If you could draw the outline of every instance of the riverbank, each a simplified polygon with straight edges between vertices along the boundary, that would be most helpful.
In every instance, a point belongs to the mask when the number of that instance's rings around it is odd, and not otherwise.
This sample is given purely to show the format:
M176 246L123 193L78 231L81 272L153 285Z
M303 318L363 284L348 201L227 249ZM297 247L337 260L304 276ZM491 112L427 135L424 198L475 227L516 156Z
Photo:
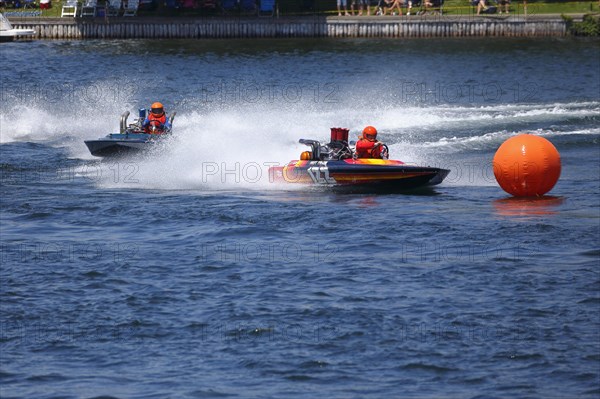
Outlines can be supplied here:
M284 38L329 37L334 38L363 37L398 38L421 37L548 37L566 36L567 32L567 24L560 15L500 15L486 16L468 15L456 16L426 15L424 16L330 17L322 16L271 18L241 17L211 17L165 18L149 17L127 18L89 18L85 19L49 18L10 18L13 25L18 28L35 29L37 39L122 39L145 38L186 38L191 39L214 38ZM575 15L575 20L580 20L583 15Z

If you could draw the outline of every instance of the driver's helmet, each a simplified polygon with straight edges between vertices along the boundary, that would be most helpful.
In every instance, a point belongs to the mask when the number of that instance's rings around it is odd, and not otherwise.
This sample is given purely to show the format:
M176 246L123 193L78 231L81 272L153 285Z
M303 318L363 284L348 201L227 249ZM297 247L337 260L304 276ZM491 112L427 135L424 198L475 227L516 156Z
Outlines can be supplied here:
M363 138L369 141L376 141L377 135L377 131L375 127L371 126L368 126L363 129Z
M159 102L154 102L151 106L151 113L156 117L161 117L163 114L164 116L164 111L163 104Z

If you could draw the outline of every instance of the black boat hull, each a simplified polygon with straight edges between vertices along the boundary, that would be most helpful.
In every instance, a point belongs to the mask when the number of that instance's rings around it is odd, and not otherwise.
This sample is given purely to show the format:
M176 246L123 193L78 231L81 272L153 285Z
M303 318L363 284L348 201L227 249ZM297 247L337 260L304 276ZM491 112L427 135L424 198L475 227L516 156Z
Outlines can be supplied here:
M328 187L338 191L401 191L433 186L439 184L446 178L450 171L446 169L407 165L399 161L389 160L381 160L362 159L358 160L310 161L293 161L283 167L271 167L271 177L274 182L296 183Z

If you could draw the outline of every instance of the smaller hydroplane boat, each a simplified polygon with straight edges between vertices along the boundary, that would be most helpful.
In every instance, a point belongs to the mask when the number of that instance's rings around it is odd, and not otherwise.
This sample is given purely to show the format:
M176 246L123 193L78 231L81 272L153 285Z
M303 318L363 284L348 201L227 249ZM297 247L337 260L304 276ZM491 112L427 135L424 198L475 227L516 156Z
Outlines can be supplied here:
M353 142L348 142L349 129L339 128L331 128L331 142L322 145L319 141L300 139L300 143L309 146L311 150L302 152L300 160L294 160L283 166L274 166L269 169L271 181L278 182L325 186L333 188L379 190L391 191L412 189L436 185L441 183L451 170L434 167L410 165L398 160L387 159L389 148L383 143L382 159L358 158Z
M127 126L127 120L130 114L128 110L121 115L120 124L120 132L110 134L105 137L94 140L88 140L84 141L92 155L100 157L118 156L147 151L162 141L171 136L171 129L167 128L161 131L156 126L151 124L148 130L142 126L147 114L146 109L139 109L139 118L133 123ZM173 112L169 118L169 124L172 125L176 112Z

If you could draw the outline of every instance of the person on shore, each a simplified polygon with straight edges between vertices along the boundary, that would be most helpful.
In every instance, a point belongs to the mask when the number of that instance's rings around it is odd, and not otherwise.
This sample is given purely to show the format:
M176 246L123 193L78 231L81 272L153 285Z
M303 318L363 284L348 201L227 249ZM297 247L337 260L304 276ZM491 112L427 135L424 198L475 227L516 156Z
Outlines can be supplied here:
M407 16L411 15L411 11L413 7L413 0L408 0L407 3ZM421 4L419 3L415 1L416 5L417 5Z
M434 7L434 5L432 1L428 0L423 0L423 5L425 9L425 11L423 12L427 13L428 9Z
M362 16L363 15L363 11L366 10L366 15L370 17L370 13L369 0L352 0L351 7L351 14L354 15L354 7L358 2L358 16Z
M498 0L498 8L499 14L502 14L503 12L502 10L504 5L504 11L506 14L510 14L509 13L510 0Z
M39 8L42 9L50 9L51 7L51 0L40 0L39 4Z
M386 7L384 7L384 10L383 15L386 15L389 9L392 14L392 15L402 15L401 4L401 0L386 0ZM395 7L398 11L399 12L397 14L393 11Z
M166 114L163 107L162 103L158 102L154 102L151 106L151 111L146 118L142 124L145 132L149 134L161 134L170 131L171 127Z
M376 8L376 12L375 15L387 15L387 11L396 8L398 9L398 15L402 15L401 7L402 1L403 0L379 0ZM392 10L392 15L394 15L393 12Z
M481 15L479 14L483 11L486 11L488 8L486 4L485 0L473 0L471 4L473 5L471 6L477 6L477 15Z
M363 129L362 136L359 136L359 140L357 141L355 149L357 158L364 158L387 159L388 155L383 143L377 140L377 131L375 127L371 126L368 126Z
M337 4L338 16L341 16L341 9L342 5L344 9L344 15L346 16L350 15L348 14L347 5L347 0L337 0Z

